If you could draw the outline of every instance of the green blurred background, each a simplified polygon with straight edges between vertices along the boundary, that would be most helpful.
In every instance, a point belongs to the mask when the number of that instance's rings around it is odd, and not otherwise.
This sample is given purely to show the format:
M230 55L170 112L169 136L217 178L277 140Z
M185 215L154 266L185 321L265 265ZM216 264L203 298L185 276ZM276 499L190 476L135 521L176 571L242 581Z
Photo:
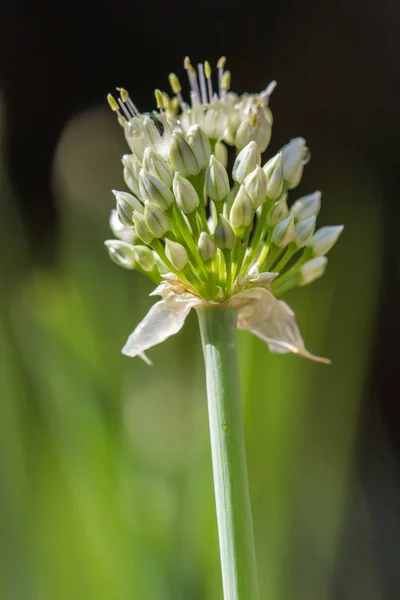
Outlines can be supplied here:
M151 109L153 87L166 87L168 71L178 71L186 52L196 61L227 53L235 91L258 90L274 77L280 82L271 102L275 123L269 155L297 134L306 137L313 157L295 197L319 188L324 192L320 224L346 224L345 232L331 255L326 276L311 286L288 294L309 350L332 358L332 368L291 356L272 356L264 344L245 332L239 334L240 357L247 449L262 600L394 600L400 597L399 387L396 360L398 332L398 205L399 65L398 6L386 0L381 6L359 0L323 6L317 2L246 5L240 2L204 4L202 15L195 4L179 11L157 3L153 6L120 0L111 4L14 4L4 9L0 68L0 278L0 598L6 600L213 600L222 599L202 358L195 316L191 316L182 332L151 352L154 368L119 354L125 339L152 304L150 282L140 275L120 269L109 260L102 241L109 236L108 217L113 204L111 188L124 189L119 157L127 151L120 129L103 103L106 92L116 84L127 86L141 110Z

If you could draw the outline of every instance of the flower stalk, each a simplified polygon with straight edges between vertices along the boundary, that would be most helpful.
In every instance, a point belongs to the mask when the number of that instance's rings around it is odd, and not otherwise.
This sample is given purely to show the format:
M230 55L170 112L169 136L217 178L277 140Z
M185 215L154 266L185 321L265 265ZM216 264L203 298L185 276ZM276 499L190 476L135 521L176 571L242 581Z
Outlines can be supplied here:
M206 372L209 421L216 508L224 595L224 600L259 600L256 561L245 449L236 339L237 335L237 310L230 308L208 308L200 307L197 311L202 341Z
M122 157L124 180L131 193L115 191L116 207L111 215L110 226L116 238L105 241L111 259L123 268L139 270L158 285L152 295L161 296L129 337L122 351L126 356L139 356L148 363L147 350L179 332L192 308L197 309L205 359L212 456L224 595L224 600L258 600L257 576L245 451L236 341L236 329L248 330L267 343L273 353L291 352L320 362L330 362L307 351L291 308L278 297L294 287L307 285L323 275L327 264L326 256L341 235L342 226L324 227L315 231L316 219L321 207L321 192L317 191L291 202L292 191L300 182L305 164L311 159L304 138L294 138L269 160L263 156L271 137L273 119L269 103L275 80L259 93L238 95L230 91L230 72L224 71L225 56L217 62L217 85L213 85L211 64L198 64L197 72L187 56L184 63L190 86L189 103L184 98L178 77L172 72L169 78L173 96L155 89L157 110L141 114L125 89L117 87L119 98L109 95L108 100L123 130L131 153ZM229 160L228 146L236 148L235 162Z

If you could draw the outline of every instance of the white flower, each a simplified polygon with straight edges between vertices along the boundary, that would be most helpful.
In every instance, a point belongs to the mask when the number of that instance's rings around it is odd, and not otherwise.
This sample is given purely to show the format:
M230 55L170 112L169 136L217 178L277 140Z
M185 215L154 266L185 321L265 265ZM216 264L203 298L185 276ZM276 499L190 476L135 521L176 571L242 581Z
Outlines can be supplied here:
M219 59L214 80L209 63L199 64L195 70L187 57L184 63L190 86L189 102L183 97L179 78L172 72L169 77L173 97L159 90L155 91L157 111L141 114L125 90L119 87L119 99L109 96L109 102L124 130L131 152L123 157L124 179L131 193L115 192L117 210L113 211L110 224L116 239L105 242L111 258L122 267L139 270L159 285L155 293L164 296L150 311L130 337L124 349L125 354L145 357L145 351L178 331L192 308L219 305L234 307L238 310L238 327L249 330L266 341L273 352L292 352L318 360L306 351L292 312L288 306L277 297L293 287L306 285L323 274L327 260L323 257L335 243L342 227L325 227L313 233L321 202L321 193L317 192L288 205L288 191L297 186L310 155L303 138L294 138L274 157L262 157L270 140L273 122L268 100L276 84L273 80L262 93L238 95L230 91L230 73L224 70L225 58ZM229 161L228 145L240 150L235 161Z

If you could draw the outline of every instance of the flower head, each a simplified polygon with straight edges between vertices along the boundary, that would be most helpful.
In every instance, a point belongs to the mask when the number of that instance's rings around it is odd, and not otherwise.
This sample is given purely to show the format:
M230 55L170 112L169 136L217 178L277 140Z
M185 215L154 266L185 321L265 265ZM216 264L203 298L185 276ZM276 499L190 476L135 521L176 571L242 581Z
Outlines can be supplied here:
M124 178L130 192L115 192L116 208L111 217L111 229L118 239L105 242L111 257L120 266L141 271L159 285L156 292L164 297L153 308L131 336L123 351L129 355L143 355L144 351L179 330L191 308L204 304L228 304L238 309L238 326L249 329L268 342L273 351L290 351L307 355L292 312L278 297L292 287L305 285L323 274L327 260L325 256L340 235L343 227L325 227L314 232L316 218L320 209L321 193L315 192L288 205L288 192L298 185L310 154L303 137L293 139L268 161L262 156L270 142L273 120L268 100L277 82L272 82L261 93L238 95L230 91L230 73L224 70L225 57L218 61L215 79L209 63L199 64L196 70L187 57L184 62L190 88L189 103L184 98L179 78L173 72L169 78L173 97L159 90L155 91L157 111L141 114L125 89L119 88L118 100L109 94L109 103L124 131L131 153L123 156ZM228 146L236 147L236 159L228 166Z

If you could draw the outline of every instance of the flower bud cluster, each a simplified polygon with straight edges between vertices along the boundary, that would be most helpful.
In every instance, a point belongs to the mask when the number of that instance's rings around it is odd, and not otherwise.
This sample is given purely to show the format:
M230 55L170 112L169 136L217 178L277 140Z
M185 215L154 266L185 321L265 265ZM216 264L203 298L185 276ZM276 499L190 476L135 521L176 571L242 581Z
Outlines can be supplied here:
M218 89L214 92L210 66L199 65L199 76L186 58L185 63L191 89L191 105L184 102L178 77L171 73L170 82L174 96L170 98L166 93L156 89L157 110L150 114L140 114L124 89L118 101L109 96L110 107L117 113L131 151L122 158L124 180L129 191L114 191L117 207L111 212L110 227L116 239L106 241L106 246L113 261L125 268L140 270L158 284L169 272L179 279L186 290L206 300L222 301L243 288L251 286L255 273L274 273L273 277L265 276L266 285L277 295L295 285L305 285L323 274L327 260L325 256L336 242L342 230L341 226L316 229L316 219L321 207L321 192L314 192L289 204L287 193L298 185L310 154L303 138L294 138L271 159L262 157L269 143L272 129L272 115L268 104L275 82L259 94L236 95L229 91L230 75L223 70L224 60L218 63ZM236 147L236 157L230 166L228 162L228 146Z

